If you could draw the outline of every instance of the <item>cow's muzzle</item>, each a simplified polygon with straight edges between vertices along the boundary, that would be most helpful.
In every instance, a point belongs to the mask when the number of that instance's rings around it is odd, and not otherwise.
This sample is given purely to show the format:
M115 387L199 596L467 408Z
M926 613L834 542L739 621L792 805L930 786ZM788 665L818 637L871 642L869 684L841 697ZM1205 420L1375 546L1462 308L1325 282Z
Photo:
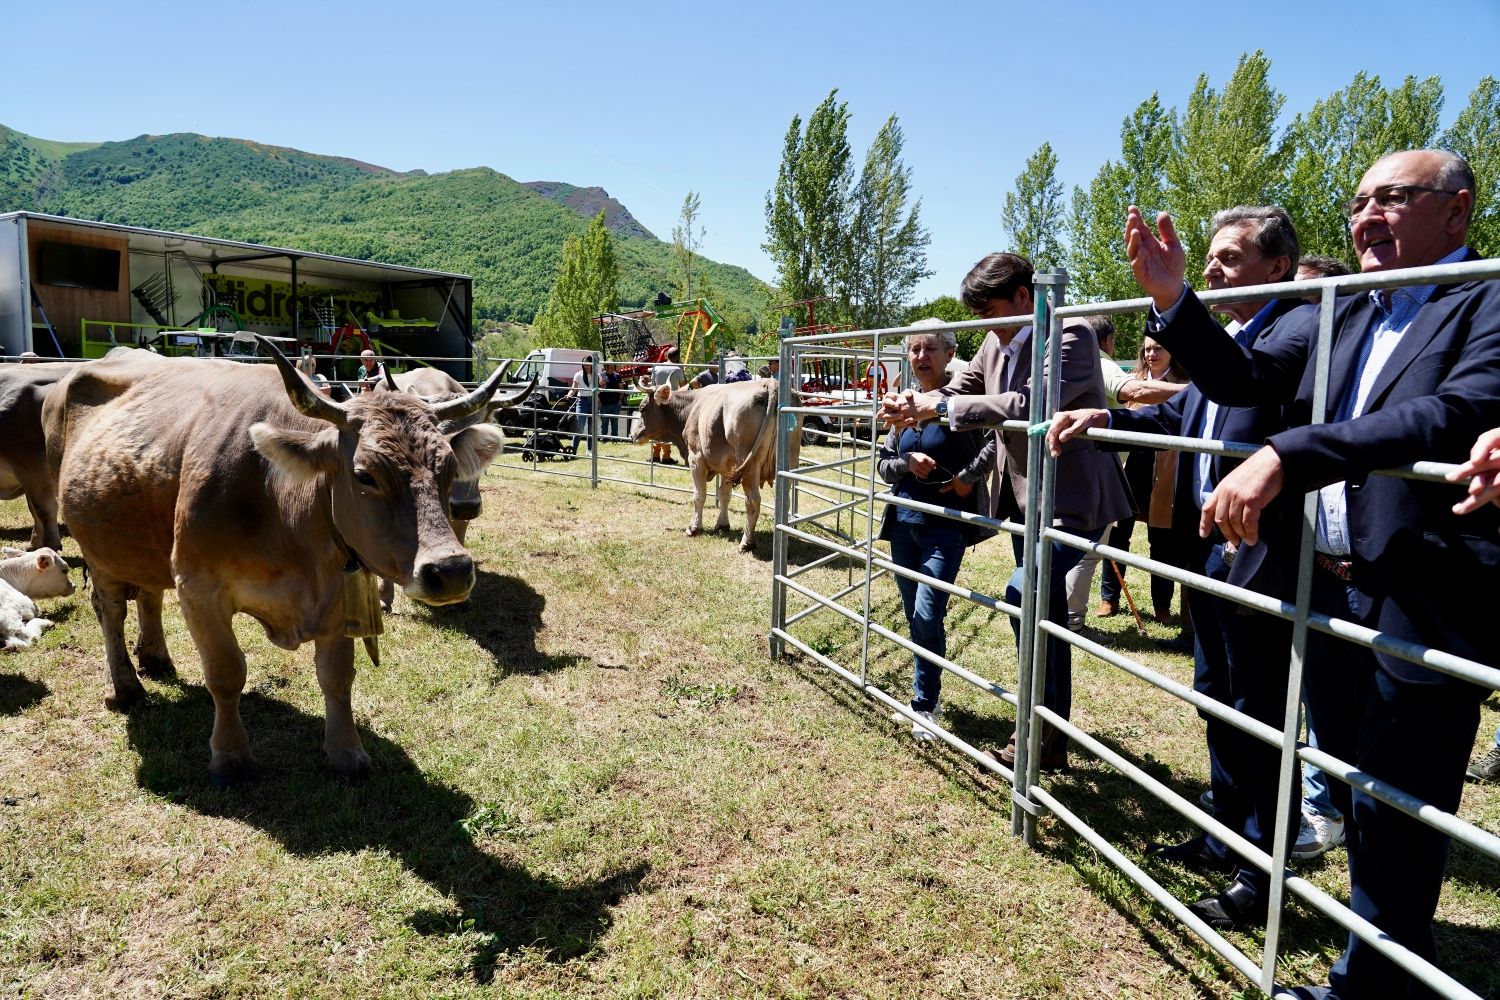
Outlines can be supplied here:
M469 521L477 519L482 511L482 501L477 498L473 500L453 500L450 504L450 519L457 521Z
M462 551L442 558L418 562L412 583L403 588L408 597L432 605L450 604L466 600L475 583L475 569L473 560L468 553Z

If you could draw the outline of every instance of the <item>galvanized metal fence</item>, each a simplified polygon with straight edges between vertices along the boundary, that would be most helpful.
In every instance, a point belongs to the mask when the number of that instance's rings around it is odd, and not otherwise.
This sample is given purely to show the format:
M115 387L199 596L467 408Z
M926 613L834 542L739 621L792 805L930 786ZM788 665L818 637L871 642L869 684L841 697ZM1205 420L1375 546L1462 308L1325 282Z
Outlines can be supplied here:
M1044 525L1052 525L1056 466L1042 439L1059 400L1061 329L1068 317L1146 311L1150 298L1072 305L1065 304L1066 272L1056 271L1035 277L1035 315L970 321L938 327L896 328L793 338L782 341L781 368L795 375L781 384L770 644L773 658L794 649L1012 785L1012 831L1034 845L1038 817L1048 811L1120 870L1262 991L1274 995L1288 892L1331 919L1445 997L1474 999L1477 995L1436 966L1397 943L1321 888L1286 868L1292 843L1289 822L1301 802L1292 785L1299 759L1489 857L1500 860L1500 838L1301 741L1301 685L1310 629L1489 688L1500 689L1500 669L1311 610L1318 492L1304 496L1295 602L1281 601ZM1045 384L1031 393L1029 420L1005 422L1005 431L1029 435L1027 510L1039 514L1018 524L899 498L876 484L874 404L839 406L840 418L864 421L863 452L797 470L788 467L786 446L797 417L816 412L792 390L804 357L840 351L867 360L883 356L909 332L1026 326L1048 334L1031 338L1032 372L1045 373ZM1292 623L1291 665L1282 726L1278 729L1224 705L1116 650L1048 621L1051 561L1042 554L1054 542L1084 550ZM1279 792L1273 850L1268 854L1092 734L1040 704L1047 639L1069 644L1280 750ZM1051 726L1270 876L1269 914L1259 963L1217 932L1039 780L1040 724ZM899 566L874 546L880 505L895 505L954 520L970 521L1023 537L1024 577L1021 606ZM894 574L1021 620L1016 690L948 658L935 655L871 618L872 591L879 579ZM871 639L892 643L1016 709L1016 767L1009 770L954 733L919 715L870 679ZM1473 262L1201 293L1208 305L1318 295L1320 323L1315 356L1315 416L1326 412L1335 296L1342 292L1500 278L1500 261ZM1232 457L1248 457L1260 444L1092 429L1087 436L1119 444ZM859 662L841 664L797 635L797 626L820 611L835 614L859 627ZM845 587L825 595L807 584L808 572L844 560L849 570ZM1440 482L1453 467L1433 461L1376 473ZM811 487L841 499L799 514L796 494ZM828 554L794 567L787 558L793 540L824 550ZM789 599L806 602L794 610Z

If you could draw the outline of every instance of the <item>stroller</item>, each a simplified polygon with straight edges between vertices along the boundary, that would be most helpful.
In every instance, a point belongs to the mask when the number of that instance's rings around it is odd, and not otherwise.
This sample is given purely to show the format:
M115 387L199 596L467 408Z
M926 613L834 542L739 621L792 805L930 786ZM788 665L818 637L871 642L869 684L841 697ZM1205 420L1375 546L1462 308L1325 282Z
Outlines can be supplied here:
M571 414L570 402L564 399L553 404L543 391L535 391L527 400L525 406L531 409L535 424L529 429L518 453L526 462L539 462L551 459L560 460L570 459L574 457L571 453L564 453L563 437L563 424Z

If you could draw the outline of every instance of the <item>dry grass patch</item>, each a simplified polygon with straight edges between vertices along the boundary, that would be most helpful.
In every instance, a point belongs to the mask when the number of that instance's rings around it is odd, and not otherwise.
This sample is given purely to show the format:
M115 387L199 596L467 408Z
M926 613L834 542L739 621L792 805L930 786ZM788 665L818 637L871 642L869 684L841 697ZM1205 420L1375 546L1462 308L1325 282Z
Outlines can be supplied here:
M1044 819L1038 852L1010 837L1007 790L947 749L912 743L875 706L812 662L767 660L770 512L763 513L756 554L738 554L739 504L732 534L686 539L687 496L500 470L485 481L486 513L468 538L483 563L473 599L457 608L418 608L401 598L382 641L383 666L361 665L354 708L377 774L356 788L332 780L321 763L322 707L309 651L276 651L248 618L237 623L250 663L244 716L264 777L228 792L210 788L206 771L211 710L195 655L170 596L165 619L180 681L148 684L149 701L128 718L102 709L107 674L85 594L48 604L60 625L31 650L0 659L0 993L36 996L939 996L1228 997L1246 985L1056 822ZM1195 796L1207 769L1200 722L1179 705L1089 657L1076 658L1077 716L1173 785ZM1500 911L1495 865L1458 851L1439 919L1447 964L1480 993L1500 991L1491 961ZM1048 783L1127 850L1185 832L1180 821L1095 761ZM1014 648L1003 616L955 604L951 618L955 658L1013 685ZM950 677L944 689L948 722L977 741L1001 741L1011 728L1009 710ZM1321 976L1342 940L1326 921L1297 917L1284 970L1299 979ZM823 612L797 632L842 663L858 659L858 632ZM997 540L969 553L962 581L994 594L1009 574L1008 546ZM1090 625L1186 681L1188 661L1160 654L1120 618ZM909 656L872 639L871 676L900 697L909 689ZM1500 827L1500 795L1471 787L1463 815ZM0 540L24 539L25 506L0 503ZM876 583L875 615L902 631L893 585ZM1343 893L1342 854L1308 869L1318 883ZM1152 868L1185 899L1210 890L1204 879ZM825 592L849 582L844 568L807 574ZM657 480L687 485L683 469L656 469Z

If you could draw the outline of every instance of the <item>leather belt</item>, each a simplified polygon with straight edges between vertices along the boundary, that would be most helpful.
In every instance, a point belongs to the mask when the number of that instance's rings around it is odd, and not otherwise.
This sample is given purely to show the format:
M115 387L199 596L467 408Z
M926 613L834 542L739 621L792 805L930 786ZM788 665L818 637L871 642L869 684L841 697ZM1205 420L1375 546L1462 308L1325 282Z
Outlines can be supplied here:
M1353 582L1353 565L1352 560L1334 557L1321 552L1315 552L1315 565L1325 571L1344 582Z

